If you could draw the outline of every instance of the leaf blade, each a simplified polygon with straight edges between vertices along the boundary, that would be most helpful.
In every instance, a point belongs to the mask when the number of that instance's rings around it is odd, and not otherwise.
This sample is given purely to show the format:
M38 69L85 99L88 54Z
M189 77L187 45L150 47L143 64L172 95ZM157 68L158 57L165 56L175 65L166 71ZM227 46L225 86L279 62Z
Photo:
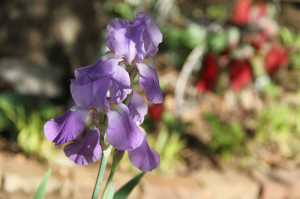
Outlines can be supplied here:
M114 199L126 199L133 189L139 182L143 176L144 176L145 172L143 172L139 174L129 181L122 187L116 192L113 198Z
M50 176L52 170L50 169L49 169L44 176L41 183L40 184L37 190L33 199L43 199L45 195L47 183Z

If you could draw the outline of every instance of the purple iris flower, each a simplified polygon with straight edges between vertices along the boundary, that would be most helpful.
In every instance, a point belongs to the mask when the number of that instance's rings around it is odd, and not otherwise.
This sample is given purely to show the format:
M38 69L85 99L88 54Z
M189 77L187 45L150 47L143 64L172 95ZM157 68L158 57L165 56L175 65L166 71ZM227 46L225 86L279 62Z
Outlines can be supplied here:
M115 58L123 58L128 64L138 68L139 72L139 84L145 92L148 100L153 103L163 103L163 98L159 83L154 60L151 58L156 54L158 50L158 46L162 41L162 35L159 29L154 20L150 15L143 13L137 13L135 16L136 20L133 22L118 18L114 19L110 21L107 27L107 38L106 43L110 50L115 53Z
M163 99L161 90L159 86L158 78L154 61L151 57L157 53L158 49L158 45L162 40L162 36L160 31L151 16L141 13L135 15L136 20L133 23L122 19L115 19L110 22L107 28L108 37L106 44L114 52L106 55L106 60L99 59L96 63L75 70L75 79L71 80L70 91L76 105L67 111L61 116L50 120L45 124L44 129L45 135L49 141L53 142L57 145L72 142L64 147L64 152L69 159L80 165L86 165L96 161L101 157L102 151L100 144L100 139L106 138L109 143L115 148L123 151L127 150L132 164L143 171L150 171L154 169L159 165L160 159L158 153L148 145L145 132L139 125L143 123L144 118L148 111L148 107L144 99L139 95L132 91L131 82L135 75L138 69L139 73L139 84L146 94L148 101L155 103L162 103ZM107 116L107 125L102 121L101 125L105 125L106 131L100 132L99 127L99 116ZM92 119L92 125L85 133L86 123L86 119L89 115ZM125 68L132 71L131 78ZM129 64L132 68L128 69ZM129 104L127 101L131 98Z

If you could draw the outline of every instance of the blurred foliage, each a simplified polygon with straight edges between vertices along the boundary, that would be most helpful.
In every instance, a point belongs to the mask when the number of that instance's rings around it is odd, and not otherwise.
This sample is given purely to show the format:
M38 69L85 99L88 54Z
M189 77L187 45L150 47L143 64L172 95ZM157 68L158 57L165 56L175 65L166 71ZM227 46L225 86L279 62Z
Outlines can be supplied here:
M9 139L18 141L18 143L24 152L28 154L35 154L41 157L49 159L53 156L52 144L45 138L43 127L45 122L57 116L61 112L58 108L52 104L47 102L41 102L36 108L32 109L30 108L28 99L18 94L11 92L2 92L0 95L0 132L7 132Z
M132 14L137 12L137 10L138 6L142 4L141 0L133 0L117 1L105 0L103 3L103 9L108 13L110 18L120 17L128 20L134 20L134 15Z
M280 29L279 34L282 44L288 46L292 49L290 49L289 57L291 64L291 66L296 68L299 69L300 67L300 32L298 33L297 33L291 28L284 26L283 25Z
M208 123L210 127L212 135L212 137L208 147L211 152L215 153L219 153L224 160L229 160L235 151L241 149L246 140L246 136L242 126L239 122L235 122L231 124L228 124L219 120L217 116L211 113L204 113L204 118Z
M276 152L283 156L287 158L291 158L299 156L300 150L300 119L299 121L300 113L300 107L298 102L300 101L300 92L298 92L296 105L287 101L273 100L268 104L264 108L261 115L258 119L259 122L255 136L256 140L263 144L265 146L269 146L275 143L277 149Z
M176 170L182 161L183 160L180 154L181 150L186 147L186 143L185 141L181 139L181 133L179 132L174 131L170 131L167 126L164 125L159 129L158 136L155 140L153 136L149 135L148 134L147 138L149 145L153 147L158 153L160 156L160 164L158 168L158 171L167 172L171 172Z
M215 53L219 53L223 51L227 47L227 43L228 44L226 31L218 31L220 32L213 33L208 35L207 40L207 44L211 51Z
M228 16L228 13L226 7L222 5L209 5L206 10L206 16L211 19L216 20L226 20Z
M175 65L179 68L181 68L184 63L186 59L186 58L192 49L199 45L206 45L206 32L205 27L199 25L199 24L192 23L184 27L177 27L171 24L167 24L163 27L162 28L162 32L164 37L163 42L160 47L161 52L167 52L171 59L174 65Z

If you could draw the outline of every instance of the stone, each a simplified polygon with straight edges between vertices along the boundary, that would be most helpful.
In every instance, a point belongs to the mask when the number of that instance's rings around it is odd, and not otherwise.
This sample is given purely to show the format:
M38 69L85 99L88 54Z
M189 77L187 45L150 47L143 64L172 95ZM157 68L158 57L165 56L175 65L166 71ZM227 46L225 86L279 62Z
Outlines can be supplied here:
M12 85L15 89L17 91L22 94L33 95L42 95L48 97L56 97L62 94L62 89L58 82L62 82L63 74L63 68L52 64L46 63L40 63L23 60L8 57L0 59L0 79Z

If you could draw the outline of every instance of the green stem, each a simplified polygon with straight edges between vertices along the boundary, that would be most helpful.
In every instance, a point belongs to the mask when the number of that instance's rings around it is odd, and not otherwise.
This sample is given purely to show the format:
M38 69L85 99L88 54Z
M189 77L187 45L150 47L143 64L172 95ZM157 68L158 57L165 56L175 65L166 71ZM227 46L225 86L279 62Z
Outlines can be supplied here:
M102 197L102 199L108 198L107 197L107 196L109 189L111 183L116 170L118 166L120 161L122 158L124 154L124 151L120 151L115 149L113 159L113 163L110 174L106 183Z
M100 189L103 179L107 163L109 157L112 149L112 145L111 145L103 152L101 160L101 164L99 170L98 175L94 189L92 197L92 199L97 199L99 194Z

